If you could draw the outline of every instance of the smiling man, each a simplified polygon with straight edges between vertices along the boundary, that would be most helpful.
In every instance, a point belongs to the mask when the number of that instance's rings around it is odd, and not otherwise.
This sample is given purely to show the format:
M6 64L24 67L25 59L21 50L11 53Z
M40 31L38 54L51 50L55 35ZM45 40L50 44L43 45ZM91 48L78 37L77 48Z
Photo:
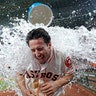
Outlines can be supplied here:
M51 37L50 36L46 30L42 28L36 28L38 29L34 29L29 32L26 37L26 41L32 53L32 63L28 65L25 69L19 68L21 70L17 75L17 80L20 90L21 88L22 96L63 96L63 86L67 84L72 80L73 76L73 72L72 61L69 56L67 56L61 52L52 47L51 41ZM24 66L23 64L22 66Z

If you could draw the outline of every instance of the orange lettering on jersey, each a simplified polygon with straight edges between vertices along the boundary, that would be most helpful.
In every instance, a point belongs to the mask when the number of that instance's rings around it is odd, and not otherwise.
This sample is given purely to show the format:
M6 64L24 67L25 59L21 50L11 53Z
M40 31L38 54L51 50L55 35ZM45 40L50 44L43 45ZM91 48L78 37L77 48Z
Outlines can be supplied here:
M65 65L69 68L73 67L72 66L72 62L69 56L68 56L65 61Z

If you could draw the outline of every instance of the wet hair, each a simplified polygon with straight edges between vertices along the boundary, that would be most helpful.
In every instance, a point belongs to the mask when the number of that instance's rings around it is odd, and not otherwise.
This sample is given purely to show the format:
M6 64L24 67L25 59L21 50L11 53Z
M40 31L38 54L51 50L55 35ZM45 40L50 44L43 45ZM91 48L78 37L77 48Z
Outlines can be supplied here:
M32 40L42 38L46 44L50 43L51 39L50 36L46 30L42 28L36 28L38 29L34 29L29 32L26 37L26 42L28 45L29 47L29 41Z

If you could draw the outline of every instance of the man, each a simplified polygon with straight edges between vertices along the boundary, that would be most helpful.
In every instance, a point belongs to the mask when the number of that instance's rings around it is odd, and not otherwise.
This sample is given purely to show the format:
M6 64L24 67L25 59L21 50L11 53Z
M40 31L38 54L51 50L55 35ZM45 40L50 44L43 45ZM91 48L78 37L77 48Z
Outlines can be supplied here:
M42 28L36 28L38 29L34 29L27 34L26 41L32 53L32 63L28 65L25 69L19 69L22 70L20 74L19 72L17 76L18 76L17 80L20 90L21 88L22 96L63 96L63 86L70 82L71 81L73 77L73 73L72 62L69 56L67 56L64 54L63 54L52 47L51 40L50 36L49 35L47 31ZM24 66L23 64L22 66Z

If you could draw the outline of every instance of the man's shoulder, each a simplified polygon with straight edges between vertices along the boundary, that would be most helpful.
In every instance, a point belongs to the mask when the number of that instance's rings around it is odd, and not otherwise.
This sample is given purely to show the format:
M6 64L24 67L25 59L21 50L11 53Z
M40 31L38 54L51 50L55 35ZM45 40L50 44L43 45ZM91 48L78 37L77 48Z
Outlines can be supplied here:
M66 57L66 53L63 52L58 49L54 49L55 56L65 58Z

